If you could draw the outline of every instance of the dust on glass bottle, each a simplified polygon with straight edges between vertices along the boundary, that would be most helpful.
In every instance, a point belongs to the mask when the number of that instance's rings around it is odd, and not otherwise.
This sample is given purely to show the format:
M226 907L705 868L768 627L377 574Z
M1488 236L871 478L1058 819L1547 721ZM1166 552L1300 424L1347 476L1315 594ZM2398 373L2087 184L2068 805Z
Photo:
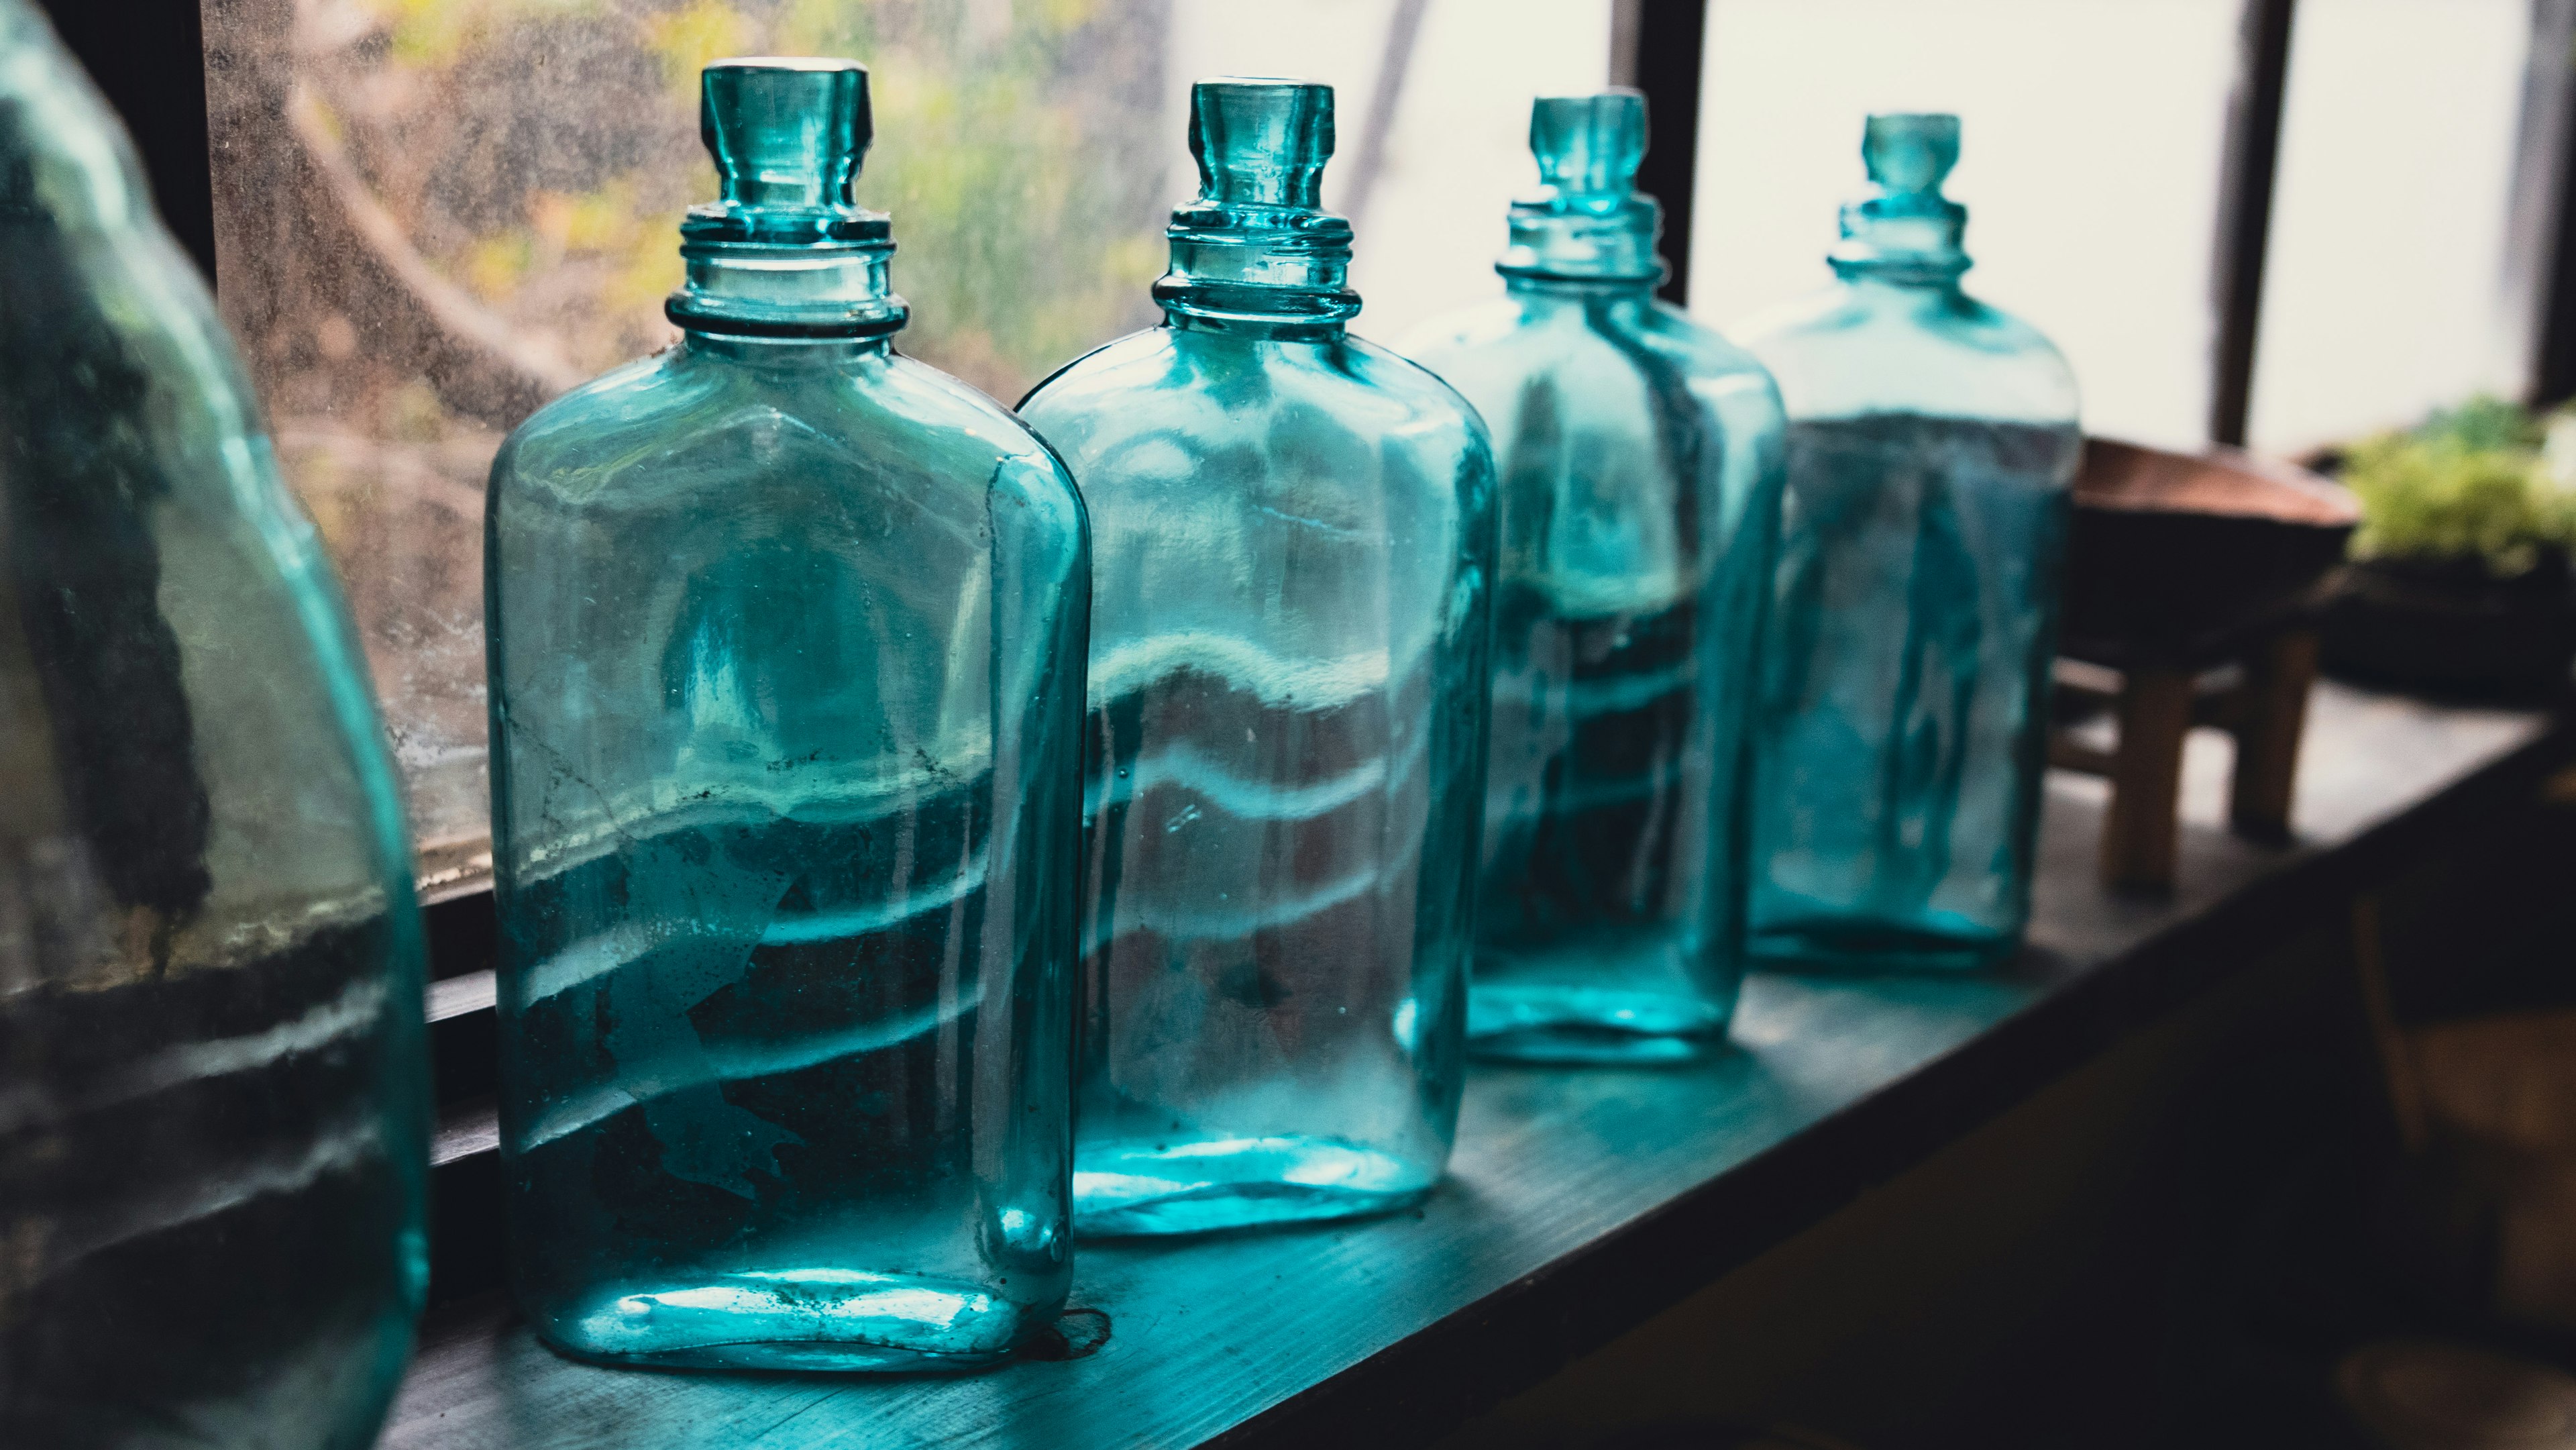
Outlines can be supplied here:
M1492 430L1500 479L1500 558L1495 607L1494 701L1469 1028L1471 1052L1530 1060L1686 1060L1721 1042L1742 981L1748 859L1750 718L1782 481L1782 406L1765 370L1746 353L1656 298L1658 206L1632 189L1647 140L1642 95L1614 91L1536 100L1529 132L1543 186L1511 209L1505 297L1424 326L1403 348L1470 398Z
M1085 490L1096 539L1086 778L1077 1231L1096 1234L1174 1233L1387 1211L1420 1199L1442 1174L1456 1122L1486 717L1494 478L1487 440L1470 407L1428 372L1345 332L1360 303L1345 284L1352 230L1319 207L1320 176L1333 144L1331 89L1282 79L1217 79L1193 88L1190 136L1203 191L1172 217L1170 270L1153 288L1167 323L1107 345L1060 370L1021 405Z
M2080 446L2075 383L2063 357L2035 330L1962 292L1964 210L1940 191L1958 153L1959 121L1950 115L1888 114L1868 118L1863 151L1875 192L1843 209L1844 241L1829 254L1836 285L1747 322L1739 335L1772 370L1789 409L1788 485L1757 752L1757 874L1751 908L1754 957L1770 964L1853 968L1975 968L2012 955L2027 924L2063 549Z
M0 1445L72 1450L159 1446L356 1450L371 1444L400 1377L426 1281L423 1199L429 1122L420 932L396 788L358 649L315 531L284 490L254 397L206 288L155 217L124 134L50 30L22 0L0 0L0 757L0 1245Z
M821 1369L951 1369L990 1362L1054 1317L1069 1285L1069 1034L1087 553L1083 510L1063 469L1005 409L889 347L908 310L888 289L889 220L850 199L871 128L866 70L845 61L732 60L703 72L703 129L723 193L681 223L687 280L666 306L684 340L549 404L511 436L492 469L487 574L504 1159L512 1288L542 1337L577 1358L651 1365Z

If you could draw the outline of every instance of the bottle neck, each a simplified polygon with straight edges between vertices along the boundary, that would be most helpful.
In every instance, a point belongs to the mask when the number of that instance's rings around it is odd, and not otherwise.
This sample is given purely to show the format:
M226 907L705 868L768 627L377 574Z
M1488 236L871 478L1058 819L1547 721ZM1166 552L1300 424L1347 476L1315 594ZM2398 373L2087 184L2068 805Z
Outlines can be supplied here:
M1856 287L1922 295L1949 295L1961 292L1961 278L1969 265L1963 257L1955 265L1879 258L1857 259L1844 256L1839 250L1828 255L1828 264L1840 281Z
M1967 209L1932 192L1882 194L1844 207L1841 220L1844 240L1828 253L1828 263L1845 282L1878 282L1905 288L1956 290L1960 276L1973 264L1962 246Z
M1362 303L1346 283L1353 234L1347 220L1313 207L1204 199L1175 211L1169 230L1171 268L1154 285L1151 293L1175 328L1295 340L1325 341L1339 338Z
M1516 271L1498 264L1497 269L1504 277L1506 294L1517 299L1594 307L1650 306L1661 277L1580 277Z
M904 328L909 305L890 288L890 260L894 250L886 219L877 213L799 232L749 218L737 203L695 208L681 227L686 280L665 302L669 321L693 334L780 339L850 339L886 337Z
M1663 282L1667 270L1655 252L1660 229L1660 206L1649 197L1627 191L1585 194L1550 188L1515 202L1510 211L1510 241L1495 267L1509 282L1565 281L1590 285L1621 285L1649 290Z
M693 329L684 332L680 348L691 356L754 367L829 371L890 353L891 334L855 337L785 336L730 333Z

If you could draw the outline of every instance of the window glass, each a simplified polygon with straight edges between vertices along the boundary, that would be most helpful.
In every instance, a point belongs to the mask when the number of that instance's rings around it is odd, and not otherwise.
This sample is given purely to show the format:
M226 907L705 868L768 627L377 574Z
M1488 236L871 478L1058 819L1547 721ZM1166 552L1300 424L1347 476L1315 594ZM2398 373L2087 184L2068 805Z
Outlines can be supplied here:
M1326 172L1325 204L1352 217L1357 231L1351 282L1365 306L1353 329L1374 340L1392 340L1417 323L1502 288L1491 264L1504 247L1509 200L1537 183L1528 148L1529 102L1534 95L1598 89L1609 74L1610 0L1318 0L1256 7L1237 0L1181 0L1172 7L1169 158L1176 185L1191 177L1183 139L1187 88L1196 79L1219 74L1291 74L1324 81L1337 88L1337 156ZM1391 57L1404 60L1391 117L1374 115Z
M1608 0L875 0L210 0L205 9L221 302L249 354L287 471L340 566L374 671L430 878L473 872L486 831L480 559L483 478L502 435L547 397L671 339L660 302L679 277L674 225L714 184L696 135L695 70L730 54L846 54L872 64L878 140L858 188L861 202L895 214L895 283L915 309L900 347L1012 402L1056 364L1155 317L1146 288L1163 267L1162 220L1193 183L1182 140L1188 82L1223 72L1306 74L1338 85L1341 148L1326 199L1359 212L1362 332L1380 336L1492 288L1506 200L1533 178L1524 141L1531 92L1596 87L1607 72ZM1374 144L1373 98L1384 88L1399 98Z
M1970 290L2042 328L2068 355L2080 382L2088 431L2185 446L2205 439L2215 321L2211 276L2225 116L2237 58L2239 0L1972 0L1930 6L1917 0L1711 0L1705 61L1690 297L1693 312L1720 325L1830 280L1822 255L1837 237L1837 208L1865 185L1858 152L1863 115L1874 110L1941 110L1961 115L1964 148L1948 191L1969 208Z
M2296 9L2249 427L2255 446L2293 452L2403 422L2482 389L2517 395L2526 382L2528 324L2502 282L2531 11L2527 0L2303 0Z

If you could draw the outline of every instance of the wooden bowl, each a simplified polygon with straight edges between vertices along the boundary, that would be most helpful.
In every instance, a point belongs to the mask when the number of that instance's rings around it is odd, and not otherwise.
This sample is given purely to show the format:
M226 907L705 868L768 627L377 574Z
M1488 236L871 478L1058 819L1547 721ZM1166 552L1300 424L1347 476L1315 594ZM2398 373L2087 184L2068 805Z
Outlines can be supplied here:
M2358 503L2342 487L2303 469L2218 446L2189 455L2093 437L2087 441L2076 484L2065 577L2060 653L2114 667L2143 662L2189 664L2222 659L2243 636L2303 606L2342 557L2359 517Z

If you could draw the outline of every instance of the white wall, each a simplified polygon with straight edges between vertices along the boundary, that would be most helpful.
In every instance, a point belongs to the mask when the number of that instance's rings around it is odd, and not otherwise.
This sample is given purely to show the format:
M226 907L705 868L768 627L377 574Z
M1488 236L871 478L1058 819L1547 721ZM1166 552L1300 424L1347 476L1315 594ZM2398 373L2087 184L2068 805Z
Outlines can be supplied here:
M1821 256L1837 237L1837 206L1866 186L1858 152L1863 115L1876 109L1948 110L1962 115L1963 145L1949 194L1969 207L1970 290L2040 326L2069 356L2082 388L2088 429L2149 441L2190 445L2205 436L2214 319L2210 280L2225 111L2236 59L2238 0L1979 0L1972 4L1893 0L1713 0L1705 61L1691 290L1693 312L1718 325L1830 280Z
M1692 308L1717 326L1824 281L1838 203L1860 192L1859 122L1870 109L1952 109L1964 118L1963 157L1950 191L1970 208L1971 290L2046 330L2074 362L2091 430L2186 447L2205 437L2216 317L2211 278L2223 131L2235 68L2240 0L1712 0L1700 142ZM2523 321L2506 313L2500 278L2528 22L2526 0L2305 0L2298 8L2250 431L2257 445L2286 451L2404 421L2483 387L2513 393L2523 385ZM1368 303L1357 330L1380 339L1500 286L1491 271L1509 198L1535 180L1525 147L1529 96L1598 87L1608 72L1608 0L1432 0L1355 259L1354 284ZM1193 178L1183 144L1189 81L1225 72L1304 75L1338 87L1341 157L1327 174L1326 203L1342 208L1395 0L1175 0L1169 66L1169 186L1178 202Z

